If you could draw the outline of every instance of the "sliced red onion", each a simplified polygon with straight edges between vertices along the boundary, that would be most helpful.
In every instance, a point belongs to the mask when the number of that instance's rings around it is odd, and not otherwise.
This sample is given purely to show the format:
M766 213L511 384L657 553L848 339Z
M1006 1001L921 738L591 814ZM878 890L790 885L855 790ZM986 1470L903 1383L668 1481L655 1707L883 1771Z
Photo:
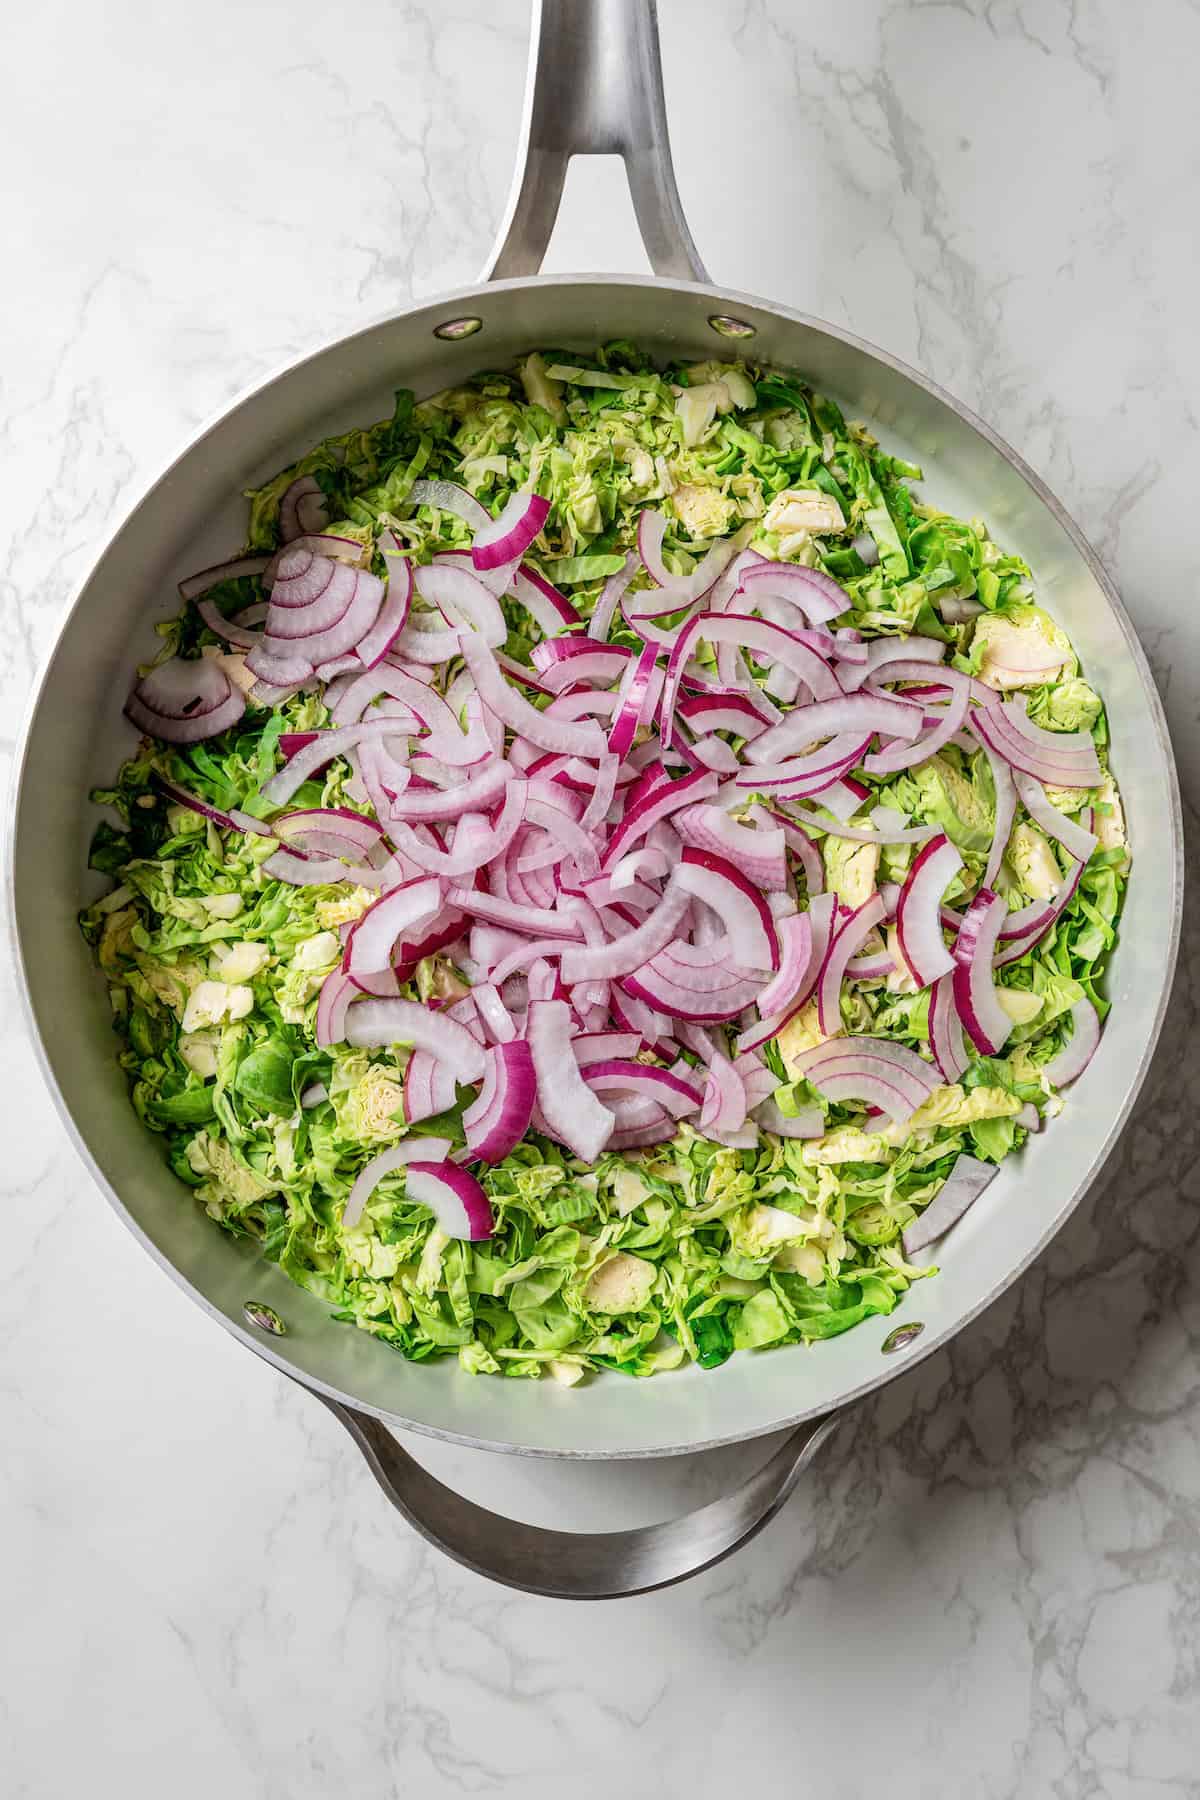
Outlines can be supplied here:
M414 1163L408 1165L406 1188L407 1197L433 1210L439 1227L448 1238L470 1241L481 1241L494 1235L494 1221L490 1204L481 1186L469 1172L451 1161Z
M530 1046L524 1039L515 1038L494 1046L485 1053L486 1067L479 1096L462 1114L467 1147L480 1160L494 1164L503 1160L523 1138L530 1125L536 1093L536 1080Z
M707 1068L718 1048L713 1032L708 1028L686 1021L676 1020L675 1029L679 1042L699 1057Z
M371 632L381 611L384 595L383 583L368 571L337 566L337 575L321 598L310 606L277 611L273 594L263 649L275 655L277 638L294 647L315 665L353 649ZM344 608L332 624L322 625L317 615L344 599Z
M850 778L833 783L821 790L820 805L841 823L845 823L856 813L862 810L864 803L872 797L870 788L856 779Z
M768 906L752 882L726 858L713 852L689 846L683 850L680 864L673 878L683 892L701 900L718 914L730 939L733 958L743 969L772 971L779 967L780 953L775 924Z
M954 972L954 960L944 942L940 913L941 898L950 881L963 869L962 857L943 832L927 843L917 855L902 886L896 912L899 947L909 972L920 989Z
M794 633L751 615L702 613L689 620L680 631L672 649L660 710L663 742L671 741L677 695L688 662L700 640L747 649L760 657L787 666L803 680L816 700L833 699L843 692L831 666Z
M598 856L594 845L588 835L559 808L532 797L526 805L526 816L531 824L540 828L552 837L553 862L558 863L567 858L572 859L581 876L588 876L598 872ZM525 864L518 859L517 870L523 872Z
M387 591L374 624L357 645L357 660L367 669L374 669L392 648L408 621L413 593L413 580L411 564L405 558L390 560Z
M416 1160L440 1162L450 1154L450 1140L434 1137L415 1137L383 1151L367 1163L353 1184L343 1210L342 1230L350 1230L357 1226L362 1216L366 1203L374 1189L386 1176Z
M343 968L347 974L357 976L368 975L391 967L393 948L404 934L430 921L441 908L442 884L433 876L408 882L383 894L354 923L347 937L343 958Z
M397 948L395 957L397 973L406 977L421 960L453 946L460 940L468 925L466 914L447 904L413 939L405 939Z
M807 970L786 1008L760 1018L759 1022L745 1027L737 1041L737 1049L743 1054L754 1050L775 1037L811 998L824 965L828 946L837 918L837 896L831 893L823 893L811 898L806 916L811 934L811 952Z
M614 984L610 990L610 1008L613 1021L621 1032L635 1032L647 1048L653 1050L666 1039L672 1021L650 1004Z
M313 675L313 664L299 649L289 648L283 640L272 640L276 649L268 650L262 641L249 651L246 658L246 668L263 682L276 688L298 686Z
M360 722L340 729L309 734L286 734L280 740L282 752L289 757L285 766L263 786L261 795L274 805L283 806L313 773L365 740L396 735L396 724L393 720L379 719ZM289 753L290 743L302 737L308 740Z
M245 709L244 697L213 658L187 659L175 657L155 667L135 686L125 706L126 715L137 728L172 744L190 744L215 736L239 720Z
M1065 1087L1079 1077L1088 1066L1100 1041L1102 1025L1094 1004L1085 996L1073 1004L1070 1012L1071 1034L1061 1049L1042 1069L1042 1074L1057 1088Z
M462 641L462 654L484 702L508 727L544 750L596 760L606 754L607 748L603 733L595 723L574 724L550 719L508 685L489 649L468 634Z
M842 1030L840 1000L842 984L848 964L861 948L869 934L882 923L885 909L882 896L877 892L848 916L829 940L817 984L818 1020L822 1031L829 1037Z
M249 556L235 559L206 568L180 582L177 589L183 602L196 599L221 583L249 577L260 577L266 572L270 559L265 556Z
M616 612L632 580L638 571L639 563L635 552L627 554L623 567L607 580L595 605L587 629L587 636L601 643L607 639Z
M595 907L602 908L621 906L635 911L646 912L659 904L663 894L659 889L638 881L626 883L617 888L611 876L603 875L590 878L580 886L589 903Z
M346 1017L346 1041L357 1049L405 1044L427 1051L450 1069L459 1083L472 1084L482 1079L484 1071L484 1056L477 1041L465 1027L417 1002L400 999L358 1000Z
M951 596L938 601L938 610L943 620L950 625L961 625L978 616L986 610L982 603L972 598Z
M488 968L489 979L498 989L513 975L527 970L532 963L540 958L556 959L561 956L569 940L545 937L519 942Z
M902 1244L905 1256L909 1258L946 1234L966 1212L998 1173L996 1166L959 1153L950 1174L933 1200L902 1233Z
M802 811L797 816L805 829L855 842L879 844L924 843L937 833L938 827L931 825L908 827L898 825L877 829L852 826ZM875 809L883 813L887 809Z
M397 847L419 867L445 880L459 880L473 873L505 852L521 828L526 812L526 783L515 779L509 783L500 811L491 825L482 815L469 812L462 814L457 825L451 849L445 851L423 842L416 831L401 821L393 820L389 828Z
M826 1098L832 1101L862 1099L877 1106L899 1124L905 1124L938 1084L931 1070L914 1052L890 1040L868 1036L834 1038L794 1059L796 1068Z
M619 758L625 756L633 745L638 731L648 727L655 713L665 676L658 666L658 651L654 645L645 645L622 683L618 706L608 741L609 753Z
M639 886L639 876L644 876L651 880L660 880L668 875L671 864L670 858L664 850L644 844L622 858L612 866L608 878L613 892Z
M566 992L563 988L556 971L544 958L538 958L531 964L526 978L529 1001L566 998Z
M356 576L362 572L349 565L324 556L313 556L293 548L284 553L278 569L267 613L268 631L275 637L308 638L328 629L343 619L357 590Z
M452 1069L426 1050L417 1048L409 1056L404 1079L404 1115L408 1124L412 1125L446 1112L453 1106L456 1098L457 1086Z
M776 1077L755 1053L737 1055L733 1064L743 1085L748 1110L752 1111L773 1093L777 1084Z
M769 671L763 686L763 691L785 705L795 704L803 684L794 672L778 664Z
M783 832L788 847L799 862L804 873L806 889L810 897L822 892L824 888L824 865L819 849L797 823L778 810L767 808L761 808L756 805L748 815L753 818L760 815L773 821Z
M251 689L247 697L249 702L258 707L270 709L280 706L300 692L313 686L312 678L307 681L276 686L259 679Z
M739 824L720 805L699 803L674 814L674 826L684 843L713 852L730 860L753 882L764 890L783 891L787 884L786 844L782 829L777 826L758 827Z
M351 1003L359 998L359 991L352 980L339 968L331 972L325 979L319 992L315 1023L315 1037L318 1047L326 1049L344 1040L346 1016Z
M390 968L367 975L358 975L349 977L358 992L376 998L391 998L400 997L401 984L396 967Z
M409 620L393 644L390 656L399 656L419 665L440 668L460 654L462 636L477 637L477 633L460 629L441 629L423 623L429 616L410 613Z
M751 695L739 693L711 693L683 697L677 704L676 714L697 732L730 731L747 740L760 736L767 728L768 724Z
M446 901L472 917L484 920L521 934L536 932L550 936L578 939L582 934L578 922L567 915L557 911L514 902L493 894L485 894L480 890L456 884L447 889Z
M582 624L581 616L571 602L531 565L525 563L517 571L512 585L518 601L524 606L544 634L548 636L565 628L569 629Z
M227 813L213 806L188 790L160 775L154 777L155 783L170 802L191 811L225 829L243 829L231 813ZM253 824L255 831L267 831L257 820Z
M847 978L857 981L878 980L886 979L894 973L896 965L890 953L885 950L859 954L848 963L845 973Z
M253 650L261 645L263 633L259 630L252 630L224 616L214 602L207 600L199 600L196 611L213 633L239 648Z
M311 474L305 474L293 481L282 496L279 509L279 531L284 544L290 543L303 534L320 532L329 522L325 496L319 484Z
M776 922L780 948L780 963L778 971L756 997L762 1018L768 1018L775 1014L787 1015L808 979L813 959L813 937L812 920L809 913L795 913Z
M1048 835L1064 845L1072 857L1077 858L1086 863L1095 849L1098 841L1093 833L1068 817L1048 799L1041 783L1018 769L1014 777L1015 787L1026 810Z
M393 800L391 810L392 819L432 821L456 819L469 812L474 813L486 811L503 799L508 785L513 778L513 770L508 763L498 760L488 764L459 785L444 789L424 789L416 793L411 786Z
M675 939L632 973L622 978L621 987L626 994L669 1016L674 1021L700 1025L726 1022L739 1017L746 1007L756 1002L762 980L735 966L726 939L716 944L698 945Z
M636 1094L651 1099L677 1119L699 1111L703 1092L695 1080L669 1070L625 1059L611 1058L582 1064L583 1079L595 1093Z
M968 1067L969 1057L954 1000L954 977L952 972L941 977L934 985L929 1006L928 1023L930 1047L937 1066L947 1084L955 1084Z
M520 492L513 495L495 520L490 519L476 531L471 553L475 568L482 570L495 569L521 558L544 527L550 511L550 503L539 495Z
M475 983L471 990L479 1017L489 1038L495 1044L506 1043L518 1035L516 1025L493 982Z
M417 589L425 600L440 609L452 627L470 626L491 649L499 648L505 643L507 626L497 600L469 569L455 564L435 564L417 569L415 577Z
M640 1126L614 1130L607 1147L614 1151L647 1147L671 1140L676 1134L675 1122L663 1112L657 1120Z
M865 660L843 670L842 683L847 692L858 690L865 681L879 677L884 680L894 679L886 671L890 664L939 662L945 656L946 644L936 639L913 636L902 638L877 638L868 643Z
M708 769L719 774L733 774L739 766L737 757L731 746L726 743L714 734L689 742L676 726L676 744L690 767Z
M628 803L621 821L612 833L601 861L602 870L609 870L635 847L659 821L698 801L711 799L717 792L717 779L710 771L698 771L673 780L668 777L659 780L638 799Z
M1090 787L1099 784L1103 777L1090 732L1052 732L1034 725L1028 718L1024 698L1017 698L995 707L975 709L968 722L971 730L1015 768L1051 785Z
M1085 865L1076 858L1072 863L1054 900L1049 902L1034 902L1029 906L1006 916L999 935L999 948L992 965L997 968L1019 959L1038 943L1061 916L1075 896Z
M791 755L803 745L844 734L853 734L860 737L877 732L911 741L921 729L923 716L920 707L906 701L878 694L860 692L795 708L781 722L747 744L743 753L747 761L757 764L769 764Z
M758 551L746 549L739 552L725 567L714 584L707 597L709 609L715 612L726 611L733 604L742 584L743 577L749 569L759 564L765 564L770 560Z
M670 652L674 650L686 625L698 608L699 602L688 607L675 625L665 628L658 626L648 612L642 610L643 603L648 597L643 591L633 596L627 592L621 599L621 610L626 624L644 643L654 645L659 651Z
M464 488L446 481L417 480L410 487L407 498L414 508L425 506L450 512L464 521L474 530L484 529L492 522L485 507Z
M913 743L906 743L899 739L894 740L879 751L866 756L863 766L867 773L874 775L890 775L922 763L957 737L966 719L970 696L969 685L964 677L963 684L952 693L933 729Z
M294 885L332 885L351 879L359 883L360 877L370 873L364 865L352 867L334 857L324 856L309 856L303 852L280 849L267 859L262 866L266 874L272 878Z
M580 681L593 680L604 683L616 682L626 671L627 667L634 659L634 654L628 647L601 645L579 632L547 637L532 649L531 660L545 687L557 692L573 678Z
M981 748L991 772L994 792L995 826L982 881L983 887L990 887L997 875L1011 833L1017 806L1017 793L1013 775L1006 759L991 747L989 742L976 735L966 740L971 749Z
M660 589L665 590L674 603L664 610L673 611L692 603L709 590L735 554L736 547L731 540L717 540L689 576L679 577L668 571L662 558L662 546L667 526L665 515L652 509L646 509L640 515L638 527L638 552L647 571Z
M364 856L378 847L383 837L382 827L374 820L343 807L325 808L302 809L278 816L269 827L270 833L292 848L306 851L319 847L312 842L314 837L336 837ZM345 854L339 849L335 854Z
M285 545L271 557L261 578L265 590L273 593L280 570L286 566L292 579L296 579L313 562L325 558L358 565L363 560L364 546L361 540L323 532L319 534L305 534Z
M327 689L326 702L336 725L352 724L362 719L371 703L384 696L403 706L430 736L430 744L442 759L460 766L465 756L455 747L462 744L464 737L454 713L441 696L424 682L386 662L373 670L364 672L343 687L334 700ZM393 729L397 735L403 735L403 721L399 721Z
M824 1117L819 1108L805 1108L793 1116L785 1115L772 1097L768 1097L753 1109L755 1119L763 1129L782 1137L811 1139L823 1136L825 1129Z
M845 612L851 605L850 597L833 578L820 570L796 564L766 561L757 563L746 569L742 577L742 587L748 602L757 600L763 595L790 601L801 609L813 625L824 624Z
M595 1063L613 1059L632 1059L641 1046L642 1039L639 1034L631 1032L601 1031L581 1034L572 1039L572 1048L577 1064L582 1068Z
M824 788L838 781L860 762L871 740L851 732L834 737L818 749L806 755L792 757L780 763L742 768L735 777L735 785L741 790L770 792L786 798L805 797L822 792Z
M709 1063L698 1127L703 1134L713 1129L725 1133L738 1131L745 1123L747 1108L747 1093L741 1077L727 1058L717 1052Z
M602 946L572 947L562 958L562 978L569 986L581 981L608 980L632 973L670 942L688 911L691 902L683 888L673 882L668 887L661 901L642 923L618 939Z
M869 662L868 644L857 629L852 627L838 627L835 633L836 653L840 661L853 666Z
M953 976L955 1006L964 1029L980 1053L987 1056L997 1055L1011 1032L1014 1023L998 1001L992 976L992 961L998 936L1007 912L1004 900L986 888L981 888L965 912L953 950L954 967Z
M583 1078L570 1048L574 1032L570 1008L563 1000L543 1000L530 1002L527 1024L527 1035L535 1069L538 1106L550 1134L563 1143L585 1163L595 1163L614 1129L614 1115L601 1103Z

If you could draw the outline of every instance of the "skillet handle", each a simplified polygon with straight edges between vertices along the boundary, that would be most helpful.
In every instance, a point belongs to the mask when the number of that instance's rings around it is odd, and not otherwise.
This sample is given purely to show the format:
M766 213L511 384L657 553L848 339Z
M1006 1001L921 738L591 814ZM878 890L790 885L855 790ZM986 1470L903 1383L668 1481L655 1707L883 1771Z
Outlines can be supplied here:
M386 1497L427 1542L476 1574L521 1591L559 1599L586 1600L627 1597L672 1585L715 1565L753 1538L781 1509L808 1463L845 1415L837 1412L802 1424L757 1472L731 1493L687 1515L658 1524L607 1533L565 1532L528 1525L489 1511L445 1486L415 1461L377 1418L315 1393L353 1437Z
M621 154L641 235L655 274L708 284L709 277L693 241L680 202L672 160L664 102L656 0L533 0L529 67L516 169L506 213L481 279L530 276L540 269L558 213L567 164L574 154Z

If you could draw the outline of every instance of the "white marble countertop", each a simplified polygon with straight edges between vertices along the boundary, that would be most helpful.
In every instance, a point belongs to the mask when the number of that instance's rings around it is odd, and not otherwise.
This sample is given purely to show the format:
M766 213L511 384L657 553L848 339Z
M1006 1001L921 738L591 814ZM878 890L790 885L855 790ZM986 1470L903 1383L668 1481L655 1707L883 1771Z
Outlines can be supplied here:
M5 1255L0 1275L0 1588L0 1766L8 1799L54 1800L77 1791L239 1800L474 1793L710 1794L731 1782L836 1796L1169 1800L1200 1794L1200 1539L1198 1061L1186 1053L1196 933L1180 988L1151 1084L1105 1181L1023 1283L953 1345L858 1412L776 1524L735 1562L666 1595L583 1611L496 1591L429 1552L394 1518L330 1418L187 1305L108 1213L66 1142L21 1033L7 965L0 1027ZM858 0L826 9L774 0L661 0L668 97L684 204L715 277L843 322L930 372L993 422L1055 486L1116 574L1166 693L1191 809L1200 797L1200 613L1194 605L1200 339L1196 331L1200 9L1176 0L1142 11L1113 0ZM524 0L363 0L342 9L213 0L203 10L45 0L7 17L9 80L0 120L8 262L0 289L2 698L12 722L69 593L127 501L197 422L274 364L391 306L474 277L503 201L517 125L527 29ZM759 1447L655 1467L577 1470L418 1447L431 1463L506 1510L586 1525L660 1516L754 1464ZM580 171L549 267L644 266L608 171Z

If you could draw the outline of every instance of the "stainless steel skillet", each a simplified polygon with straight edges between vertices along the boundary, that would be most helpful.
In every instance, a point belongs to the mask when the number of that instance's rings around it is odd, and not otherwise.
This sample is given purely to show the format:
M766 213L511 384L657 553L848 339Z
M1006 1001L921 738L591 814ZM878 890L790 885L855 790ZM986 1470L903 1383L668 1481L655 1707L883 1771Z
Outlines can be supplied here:
M805 1463L848 1405L951 1336L1017 1278L1082 1197L1130 1113L1156 1040L1174 969L1183 872L1176 778L1159 701L1128 618L1093 554L1044 486L992 432L923 377L847 334L789 309L709 285L680 209L667 143L654 9L646 0L553 0L537 12L520 167L499 245L482 285L416 306L332 344L259 387L201 433L141 500L98 562L67 617L30 709L18 762L8 866L24 994L47 1078L84 1159L129 1227L177 1282L243 1341L329 1404L356 1438L391 1499L430 1540L472 1568L517 1587L580 1599L641 1591L683 1578L729 1553L779 1508ZM953 511L986 515L996 535L1030 559L1042 601L1063 621L1109 705L1113 761L1125 796L1136 860L1112 975L1113 1012L1100 1050L1061 1118L1002 1175L946 1244L941 1276L910 1295L897 1321L874 1320L815 1350L739 1356L712 1374L696 1370L638 1385L603 1379L574 1392L468 1378L454 1365L408 1366L367 1336L335 1326L320 1303L221 1234L188 1202L128 1106L113 1054L105 998L75 927L90 823L85 791L90 772L112 769L132 741L118 709L130 663L150 649L152 620L169 612L178 575L221 557L241 539L240 493L329 433L385 413L397 384L425 393L538 344L585 348L617 335L674 357L710 358L733 340L760 360L799 369L926 470L928 492ZM504 1521L441 1488L393 1441L391 1425L506 1453L609 1459L673 1454L797 1427L787 1445L740 1491L698 1514L635 1533L559 1535ZM572 153L621 153L655 277L537 277ZM263 1335L264 1306L287 1322L286 1336Z

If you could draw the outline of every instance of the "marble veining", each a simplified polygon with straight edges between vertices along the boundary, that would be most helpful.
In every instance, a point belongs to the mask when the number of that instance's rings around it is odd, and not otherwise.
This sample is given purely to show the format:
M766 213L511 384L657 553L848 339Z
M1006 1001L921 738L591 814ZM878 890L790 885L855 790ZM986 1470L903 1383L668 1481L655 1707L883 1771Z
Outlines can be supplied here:
M1145 1096L1104 1179L1023 1282L943 1352L892 1385L845 1423L779 1521L739 1559L665 1595L582 1612L494 1590L432 1554L396 1522L328 1415L188 1307L101 1204L64 1138L18 1026L11 971L0 974L6 1252L0 1270L0 1382L6 1451L0 1465L0 1766L7 1800L54 1800L83 1789L190 1800L324 1800L325 1795L714 1794L731 1784L902 1800L1178 1800L1200 1794L1200 1361L1200 1066L1195 1053L1198 920L1191 904L1179 987ZM849 0L834 9L769 0L660 0L668 100L684 204L714 277L840 321L922 367L991 419L1061 494L1115 573L1170 710L1191 829L1200 792L1200 616L1193 602L1200 340L1195 331L1200 8L1183 0ZM137 490L199 421L272 366L390 306L474 278L503 203L517 127L527 25L523 0L369 0L338 10L214 0L198 14L132 0L117 9L49 0L6 17L8 82L0 130L7 265L1 293L0 759L11 762L15 718L74 584ZM584 1526L633 1522L701 1501L765 1454L766 1445L639 1468L531 1466L420 1444L430 1465L505 1511ZM585 204L563 220L548 267L644 266L617 186L572 172Z

